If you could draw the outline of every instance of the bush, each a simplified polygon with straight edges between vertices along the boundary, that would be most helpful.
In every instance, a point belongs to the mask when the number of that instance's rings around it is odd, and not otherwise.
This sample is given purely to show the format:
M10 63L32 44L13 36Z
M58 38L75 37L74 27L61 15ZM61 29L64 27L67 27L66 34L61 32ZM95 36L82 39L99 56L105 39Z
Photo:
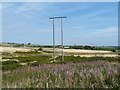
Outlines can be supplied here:
M114 49L110 50L113 52L116 52L116 50Z
M39 51L42 51L43 49L41 47L37 50Z
M89 46L85 45L87 46L84 46L84 49L89 50L93 50L93 47Z
M3 71L16 69L17 68L21 66L17 61L6 61L2 62L2 69Z

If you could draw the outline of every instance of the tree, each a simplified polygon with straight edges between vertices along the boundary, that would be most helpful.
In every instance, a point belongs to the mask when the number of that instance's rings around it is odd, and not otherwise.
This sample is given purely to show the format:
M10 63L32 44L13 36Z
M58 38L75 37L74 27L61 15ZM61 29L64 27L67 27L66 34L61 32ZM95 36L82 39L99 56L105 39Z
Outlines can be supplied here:
M28 45L31 45L31 43L28 43Z
M84 46L84 49L90 50L94 49L90 46L86 46L88 45Z

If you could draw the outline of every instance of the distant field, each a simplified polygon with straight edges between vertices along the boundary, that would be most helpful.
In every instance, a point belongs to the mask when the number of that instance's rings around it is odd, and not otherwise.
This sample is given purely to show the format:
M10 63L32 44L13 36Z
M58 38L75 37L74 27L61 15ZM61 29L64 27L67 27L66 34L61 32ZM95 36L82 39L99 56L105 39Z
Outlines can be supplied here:
M83 57L81 56L86 57L100 56L107 57L114 57L118 56L118 54L114 52L110 51L98 50L88 50L76 49L78 50L74 49L64 49L64 54L67 55L81 55L79 56ZM25 52L30 51L35 49L39 49L38 48L30 47L0 47L1 49L0 53L1 52L5 52L12 53L18 51ZM46 53L50 52L48 53L53 53L53 48L43 48L43 52L44 50ZM56 51L57 55L60 55L61 53L60 54L61 50L61 49L56 48Z
M40 48L30 47L0 47L1 48L2 48L1 52L2 58L0 61L3 62L3 70L7 70L14 69L18 67L20 67L26 65L30 65L45 64L49 64L53 63L53 48L42 48L42 50L37 50ZM64 49L65 62L75 62L88 61L101 60L114 61L118 61L118 57L117 53L111 51L95 50L86 50L76 49L78 50L74 49ZM61 63L61 49L56 48L56 63Z
M1 45L0 49L1 47L1 51L0 52L5 52L12 53L18 51L24 51L22 52L30 51L32 49L30 48L18 47L2 47Z

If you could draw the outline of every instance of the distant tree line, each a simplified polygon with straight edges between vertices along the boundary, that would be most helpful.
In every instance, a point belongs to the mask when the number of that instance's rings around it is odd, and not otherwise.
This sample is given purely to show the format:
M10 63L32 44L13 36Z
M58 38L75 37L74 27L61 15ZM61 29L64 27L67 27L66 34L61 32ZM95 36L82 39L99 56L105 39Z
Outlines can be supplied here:
M67 45L65 46L64 47L64 48L67 47L67 49L78 49L91 50L102 50L111 51L115 52L120 50L120 46L91 46L87 45L83 46L81 45L77 45L69 46L71 45ZM36 44L26 43L28 44L20 43L6 42L2 42L2 46L6 46L19 47L39 47L40 52L42 49L43 48L53 48L53 45L42 45ZM56 45L55 48L61 48L61 45Z
M90 46L87 45L83 46L69 46L70 49L79 49L92 50L103 50L116 52L117 48L115 47L108 47L102 46L104 47L100 46Z

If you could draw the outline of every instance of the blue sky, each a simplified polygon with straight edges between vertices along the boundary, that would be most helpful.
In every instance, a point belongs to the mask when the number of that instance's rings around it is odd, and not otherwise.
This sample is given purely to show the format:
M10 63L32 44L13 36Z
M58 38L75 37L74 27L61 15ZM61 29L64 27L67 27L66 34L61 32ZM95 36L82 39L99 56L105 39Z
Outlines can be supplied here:
M36 3L30 2L13 2L9 3L2 3L2 38L3 42L8 42L27 43L31 43L45 45L51 45L52 43L52 21L49 20L49 17L58 16L67 16L67 18L63 20L64 32L64 44L67 45L75 45L73 44L80 45L90 45L107 46L118 45L118 6L117 2L100 2L102 3L94 2L68 2L52 3L54 2L49 3L37 2ZM61 41L60 34L60 20L56 20L55 23L55 30L56 44L60 44L60 39Z

